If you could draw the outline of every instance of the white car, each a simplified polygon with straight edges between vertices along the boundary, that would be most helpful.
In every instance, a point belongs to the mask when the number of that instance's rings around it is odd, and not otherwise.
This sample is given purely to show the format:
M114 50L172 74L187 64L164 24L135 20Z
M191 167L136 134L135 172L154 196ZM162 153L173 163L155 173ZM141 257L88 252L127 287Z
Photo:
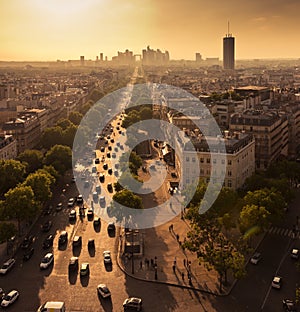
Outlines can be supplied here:
M12 304L17 300L19 296L19 292L17 290L13 290L11 291L6 295L4 297L1 303L2 308L3 307L7 307Z
M141 298L131 297L132 298L127 298L123 303L123 305L124 309L128 309L127 308L136 310L137 311L141 311L142 307L142 300Z
M2 274L6 274L11 268L12 270L12 268L16 261L14 261L16 260L12 258L8 260L3 264L3 265L0 270L1 275Z
M54 255L51 253L47 253L42 260L40 264L40 269L46 269L53 263L54 259Z
M278 276L275 276L272 281L272 287L278 289L280 289L282 285L282 278Z
M298 259L299 257L299 249L297 248L293 248L291 252L291 257L295 259Z
M68 203L68 207L73 207L75 203L75 199L73 198L69 198Z
M111 261L111 256L110 251L105 251L103 252L104 262L106 264L111 264L112 260Z
M256 265L261 259L261 254L258 252L254 253L254 254L250 260L251 263Z
M102 298L107 298L111 296L111 294L108 288L105 284L100 284L97 286L97 290L100 296L101 294Z

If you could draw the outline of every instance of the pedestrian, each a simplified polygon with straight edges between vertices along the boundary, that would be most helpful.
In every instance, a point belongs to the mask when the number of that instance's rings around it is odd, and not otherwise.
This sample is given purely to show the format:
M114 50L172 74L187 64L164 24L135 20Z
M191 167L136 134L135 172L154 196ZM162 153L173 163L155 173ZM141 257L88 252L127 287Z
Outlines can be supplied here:
M179 240L179 234L176 234L176 238L178 242Z
M184 281L184 272L181 273L182 281Z

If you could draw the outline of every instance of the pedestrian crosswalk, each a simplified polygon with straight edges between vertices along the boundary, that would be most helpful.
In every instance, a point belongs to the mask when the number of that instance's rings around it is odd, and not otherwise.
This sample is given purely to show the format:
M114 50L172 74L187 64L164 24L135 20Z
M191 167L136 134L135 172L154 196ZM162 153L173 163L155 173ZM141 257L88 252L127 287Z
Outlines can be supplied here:
M273 227L273 225L268 231L269 234L271 234L285 236L297 239L298 237L300 240L300 233L299 231L294 234L293 230L288 228Z

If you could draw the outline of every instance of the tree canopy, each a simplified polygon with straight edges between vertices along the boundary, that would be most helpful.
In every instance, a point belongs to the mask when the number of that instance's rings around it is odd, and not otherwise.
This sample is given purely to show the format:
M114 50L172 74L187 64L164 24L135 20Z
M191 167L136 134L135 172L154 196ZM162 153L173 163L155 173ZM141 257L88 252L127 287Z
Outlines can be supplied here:
M48 165L52 165L56 171L63 175L67 170L72 168L72 152L70 148L71 147L60 145L55 145L46 153L45 158L45 164Z
M43 155L41 151L37 150L25 150L24 152L20 153L16 159L23 163L27 163L27 167L26 170L27 174L31 173L41 168L42 168L43 162Z

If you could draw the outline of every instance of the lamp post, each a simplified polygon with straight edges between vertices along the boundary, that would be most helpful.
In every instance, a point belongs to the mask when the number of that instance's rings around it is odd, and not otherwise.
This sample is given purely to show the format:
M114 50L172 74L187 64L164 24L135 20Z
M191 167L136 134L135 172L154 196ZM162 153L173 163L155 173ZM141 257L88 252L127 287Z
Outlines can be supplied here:
M134 274L134 260L133 256L134 258L133 245L133 233L134 235L133 230L132 228L131 233L131 252L132 266L132 274Z

